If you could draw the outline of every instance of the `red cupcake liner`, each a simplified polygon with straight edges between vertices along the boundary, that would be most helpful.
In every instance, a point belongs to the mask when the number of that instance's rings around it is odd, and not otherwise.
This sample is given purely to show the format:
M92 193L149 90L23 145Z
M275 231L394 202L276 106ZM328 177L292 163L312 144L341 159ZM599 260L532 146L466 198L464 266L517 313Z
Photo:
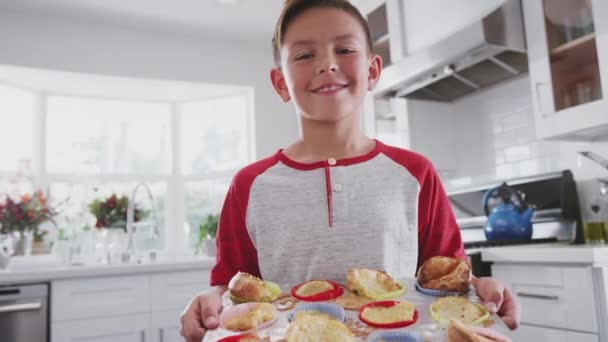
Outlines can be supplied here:
M332 281L322 280L331 284L333 288L329 290L310 296L301 296L296 293L299 288L307 282L302 283L291 288L291 294L294 298L305 301L313 302L330 300L338 297L342 295L344 290L340 285Z
M396 305L400 303L399 301L376 301L364 305L359 308L359 319L363 322L371 326L379 328L399 328L408 326L413 324L417 321L418 317L418 312L415 308L414 310L413 320L402 321L387 323L377 323L369 321L364 318L362 314L365 308L372 307L391 307Z

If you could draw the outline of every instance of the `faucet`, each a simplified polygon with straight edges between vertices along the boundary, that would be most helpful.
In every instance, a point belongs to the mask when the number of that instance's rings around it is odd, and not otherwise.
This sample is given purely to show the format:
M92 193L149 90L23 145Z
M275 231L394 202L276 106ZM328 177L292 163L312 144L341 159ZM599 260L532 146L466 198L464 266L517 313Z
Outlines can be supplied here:
M151 214L154 220L154 230L153 234L154 238L158 238L160 236L159 227L159 222L154 205L154 199L151 191L148 185L143 182L136 185L128 202L127 213L127 221L126 226L128 243L127 245L127 249L122 255L122 262L127 263L134 257L135 251L133 239L134 227L135 221L134 223L135 201L137 192L141 188L145 189L151 202L152 209L151 210Z

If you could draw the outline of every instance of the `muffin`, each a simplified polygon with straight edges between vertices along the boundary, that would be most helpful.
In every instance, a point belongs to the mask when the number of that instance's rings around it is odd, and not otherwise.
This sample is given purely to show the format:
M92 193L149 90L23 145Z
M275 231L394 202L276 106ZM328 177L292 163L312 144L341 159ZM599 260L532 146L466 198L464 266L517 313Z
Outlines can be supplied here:
M465 292L469 287L471 275L471 268L469 264L460 259L440 256L436 256L429 259L418 269L417 280L419 286L425 289L427 289L456 292Z
M348 271L347 276L347 288L351 291L360 296L372 299L379 299L388 294L398 292L404 290L403 286L396 281L385 272L366 268L356 268ZM404 294L400 293L397 296Z
M280 293L280 290L277 285L269 282L264 282L259 278L245 272L237 272L231 279L228 285L228 290L231 298L235 303L254 302L270 302L277 298Z

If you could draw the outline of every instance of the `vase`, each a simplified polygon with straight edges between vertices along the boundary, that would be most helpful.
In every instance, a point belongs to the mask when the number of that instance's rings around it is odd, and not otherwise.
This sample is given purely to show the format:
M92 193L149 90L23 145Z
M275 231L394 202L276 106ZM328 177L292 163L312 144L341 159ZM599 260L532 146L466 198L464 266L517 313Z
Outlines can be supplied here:
M127 250L127 234L122 228L100 228L96 235L95 251L96 261L102 263L109 264L120 263L122 258L122 254Z
M205 239L205 247L207 256L214 258L216 257L217 249L216 242L216 238L209 238L209 237Z
M32 252L33 241L34 233L32 230L23 230L25 231L20 231L16 233L16 241L14 249L14 255L21 256L30 256Z
M49 249L47 244L42 240L35 240L35 238L32 244L31 254L34 255L48 254L49 253Z

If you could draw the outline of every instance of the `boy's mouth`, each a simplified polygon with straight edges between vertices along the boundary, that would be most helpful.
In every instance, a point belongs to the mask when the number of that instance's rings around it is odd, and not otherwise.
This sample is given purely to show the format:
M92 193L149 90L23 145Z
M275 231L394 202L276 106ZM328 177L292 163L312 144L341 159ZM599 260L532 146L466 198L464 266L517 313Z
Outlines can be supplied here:
M337 84L331 83L333 84L326 84L312 90L311 92L315 94L326 95L333 94L349 86L349 84Z

